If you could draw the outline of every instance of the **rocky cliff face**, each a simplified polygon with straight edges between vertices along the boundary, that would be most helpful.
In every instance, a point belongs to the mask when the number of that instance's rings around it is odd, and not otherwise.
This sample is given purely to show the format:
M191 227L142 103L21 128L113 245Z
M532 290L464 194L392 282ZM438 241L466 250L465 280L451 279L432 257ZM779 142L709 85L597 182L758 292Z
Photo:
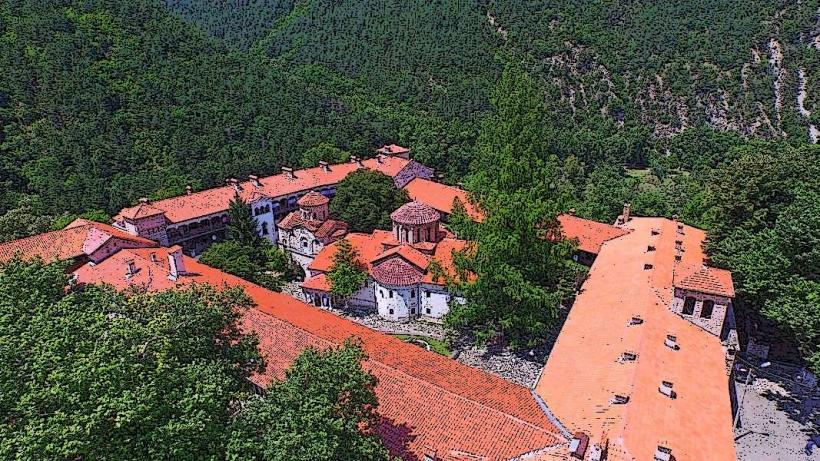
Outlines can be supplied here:
M785 1L769 12L760 7L761 19L755 20L757 35L749 36L745 49L738 49L744 44L743 36L724 44L716 36L704 46L681 45L682 40L692 42L709 33L697 31L697 24L690 25L687 34L672 35L668 45L646 45L636 53L630 48L636 35L656 34L659 39L670 38L663 31L643 30L625 18L612 19L615 9L606 13L607 24L598 31L593 24L569 24L569 13L558 8L541 12L546 18L522 21L508 2L493 2L488 13L492 26L534 60L532 67L538 71L546 83L555 87L561 104L572 117L579 117L592 113L600 113L621 125L638 123L649 124L655 137L670 137L691 126L704 124L722 131L735 131L749 136L766 138L799 137L816 144L819 132L815 113L820 90L820 28L817 2ZM621 1L619 7L645 19L646 11L635 12L637 2ZM533 32L543 30L562 38L560 44L547 34L535 39ZM732 1L705 1L730 10ZM593 32L585 35L583 27L591 27ZM717 16L712 21L731 21ZM591 22L601 18L592 15Z

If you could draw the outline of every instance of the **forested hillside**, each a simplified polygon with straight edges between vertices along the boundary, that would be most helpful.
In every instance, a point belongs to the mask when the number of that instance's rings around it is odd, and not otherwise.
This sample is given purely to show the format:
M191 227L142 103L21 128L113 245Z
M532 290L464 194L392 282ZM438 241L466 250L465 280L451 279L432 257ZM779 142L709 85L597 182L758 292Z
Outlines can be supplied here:
M187 183L199 188L221 183L226 177L273 173L282 165L299 165L303 152L324 142L359 154L369 154L373 145L402 137L425 152L427 144L459 137L446 135L450 123L373 95L355 81L318 66L292 66L286 69L262 55L234 52L156 6L143 2L75 1L3 2L0 8L0 154L0 213L16 206L25 195L34 198L41 213L102 209L113 212L142 196L159 197L181 193Z
M445 181L492 189L494 181L476 181L492 167L504 166L538 183L528 192L473 190L483 197L543 197L549 214L574 207L581 216L611 222L627 200L637 215L677 215L686 222L712 230L714 260L737 273L740 312L772 319L796 339L802 355L820 364L820 325L801 306L818 304L818 254L806 246L820 238L811 232L794 232L800 209L816 218L812 200L820 192L809 166L816 164L820 101L820 0L709 0L687 1L589 0L579 9L577 1L491 0L300 0L37 0L0 2L0 241L42 229L65 212L106 216L144 196L159 198L222 183L228 177L275 173L282 165L310 165L324 154L369 156L382 143L395 142L412 148L416 159L435 168ZM746 194L745 184L772 184L760 195ZM562 287L555 277L541 291L552 296ZM782 253L776 264L761 273L777 248ZM525 121L510 121L519 112L527 115ZM517 133L512 127L523 126L533 132ZM509 264L530 264L522 257ZM803 168L791 168L801 158Z

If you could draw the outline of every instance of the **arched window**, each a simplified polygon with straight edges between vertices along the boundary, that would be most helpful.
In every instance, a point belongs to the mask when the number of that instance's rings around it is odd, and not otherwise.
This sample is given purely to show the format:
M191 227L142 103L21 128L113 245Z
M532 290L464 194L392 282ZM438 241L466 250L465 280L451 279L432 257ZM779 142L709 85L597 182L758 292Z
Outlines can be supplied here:
M268 224L267 222L263 222L261 226L262 230L262 235L269 235Z

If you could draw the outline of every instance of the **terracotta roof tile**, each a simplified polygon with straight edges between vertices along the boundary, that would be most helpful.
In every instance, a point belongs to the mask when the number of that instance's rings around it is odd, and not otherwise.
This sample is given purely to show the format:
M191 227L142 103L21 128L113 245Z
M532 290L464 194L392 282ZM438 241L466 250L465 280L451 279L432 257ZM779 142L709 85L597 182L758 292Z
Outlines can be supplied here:
M467 192L459 188L439 183L423 178L415 178L408 183L404 188L411 199L425 204L443 213L450 214L452 213L453 204L455 199L460 200L465 207L466 214L475 221L482 221L484 217L483 212L475 205L470 202Z
M672 312L668 307L672 297L672 277L676 266L704 262L700 246L704 232L686 225L680 234L675 222L660 218L633 218L626 225L630 232L603 245L558 337L536 388L557 418L572 431L582 431L589 435L591 443L609 439L609 459L652 459L658 445L669 447L677 460L735 459L730 402L724 350L718 338ZM672 400L658 391L661 381L671 381L678 398ZM672 350L664 344L666 335L676 335L680 350ZM616 404L611 401L616 394L629 396L627 404ZM638 355L635 361L618 360L625 351ZM676 261L678 240L684 250L680 261ZM644 323L630 326L632 316L639 316Z
M158 260L163 262L163 249L123 250L99 265L86 265L77 273L82 282L105 282L124 289L134 284L123 281L124 258L133 258L143 274L141 280L153 282L143 286L149 289L162 289L193 282L206 282L218 286L242 286L257 304L257 308L246 311L242 318L243 329L258 333L259 347L268 364L265 373L252 378L258 385L265 386L272 380L283 378L285 371L300 352L310 346L321 348L341 344L350 337L358 337L370 359L363 365L379 379L376 391L381 419L378 432L394 455L403 455L410 459L419 459L431 450L437 453L455 456L475 455L490 461L505 461L523 454L547 448L562 450L565 442L559 431L542 411L527 389L494 376L307 305L281 293L276 293L203 265L191 258L184 259L188 275L175 282L161 276L166 265L158 263L151 278L144 266L152 252L159 252Z
M417 225L428 224L440 220L441 216L440 213L428 205L417 201L412 201L403 205L391 213L390 217L394 221L401 224L412 225Z
M126 208L120 211L119 216L131 219L139 219L163 214L164 211L153 206L148 203L140 203L134 207Z
M425 271L401 257L394 256L387 259L381 260L373 264L370 273L374 280L384 285L401 286L407 286L419 283L424 279Z
M26 259L39 257L46 262L52 262L60 260L67 260L82 256L88 256L106 245L121 247L155 246L156 242L140 237L134 236L107 224L99 223L78 218L63 229L8 242L0 243L0 262L8 261L16 256Z
M569 239L578 239L578 248L583 251L594 254L598 254L603 244L607 241L620 236L625 235L627 231L611 225L578 217L570 214L562 214L557 217L560 224L564 236Z
M320 193L315 191L311 191L299 199L297 202L298 205L307 207L318 206L324 205L329 203L329 199L325 196Z
M349 174L360 168L375 170L394 177L412 161L396 157L390 157L379 160L375 159L364 160L361 166L355 162L330 165L326 171L322 166L293 171L293 179L286 174L279 174L258 179L258 186L249 180L238 183L241 198L248 201L260 196L277 197L337 184ZM150 207L164 212L167 220L176 223L208 215L226 211L236 192L233 186L228 185L149 203ZM135 207L121 210L120 215L128 214Z
M326 292L330 292L331 288L331 283L329 279L326 274L320 274L307 278L301 285L302 288Z
M704 293L713 294L733 298L735 294L731 271L703 266L690 274L683 277L679 280L676 276L675 287L691 290Z
M386 145L378 149L377 152L386 155L400 155L409 153L410 151L409 149L395 144L389 144L391 145Z
M427 268L431 259L437 260L446 274L454 276L456 272L453 260L453 252L465 249L469 242L452 238L446 238L432 245L422 245L424 251L432 251L432 257L419 251L418 245L398 244L390 231L376 230L371 234L353 233L346 235L353 248L359 253L361 262L365 265L369 273L385 284L404 285L421 282L437 284L445 284L443 280L433 281L433 275L428 272ZM336 249L336 244L330 244L322 249L309 266L309 270L315 272L327 272L331 270ZM407 261L408 264L403 264L399 261L386 262L396 258ZM376 265L381 267L376 270Z

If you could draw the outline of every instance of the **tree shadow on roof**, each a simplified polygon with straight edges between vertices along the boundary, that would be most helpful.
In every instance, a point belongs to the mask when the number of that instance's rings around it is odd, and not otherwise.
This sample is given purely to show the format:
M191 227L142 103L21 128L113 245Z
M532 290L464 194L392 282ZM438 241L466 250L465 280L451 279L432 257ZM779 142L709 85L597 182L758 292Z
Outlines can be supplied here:
M405 461L420 461L420 458L410 450L410 444L417 438L413 433L413 429L404 423L396 423L393 419L381 416L378 425L377 431L392 455L396 456Z

